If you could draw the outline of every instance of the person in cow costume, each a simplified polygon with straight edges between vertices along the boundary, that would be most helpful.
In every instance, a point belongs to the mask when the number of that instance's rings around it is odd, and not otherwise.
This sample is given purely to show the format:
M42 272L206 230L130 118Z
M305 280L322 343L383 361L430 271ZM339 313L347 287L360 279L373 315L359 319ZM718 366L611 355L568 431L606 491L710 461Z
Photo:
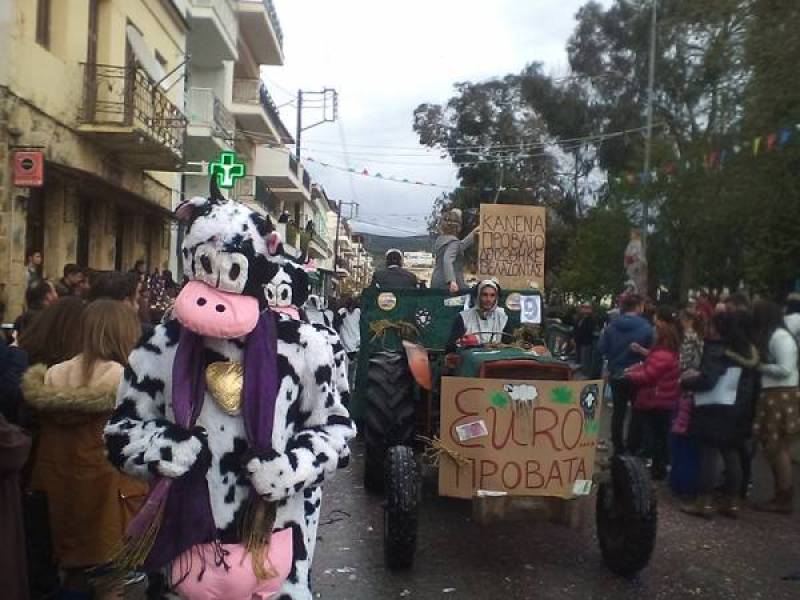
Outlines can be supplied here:
M104 432L109 459L119 470L151 481L151 494L128 530L117 567L165 572L171 594L191 600L310 600L310 569L316 538L323 480L349 461L348 441L356 434L345 405L348 395L345 353L335 336L268 307L302 302L307 290L297 268L287 262L270 222L237 202L224 200L212 180L211 198L195 198L178 208L178 218L187 225L182 249L187 283L175 301L172 318L161 325L132 352L117 399L117 406Z

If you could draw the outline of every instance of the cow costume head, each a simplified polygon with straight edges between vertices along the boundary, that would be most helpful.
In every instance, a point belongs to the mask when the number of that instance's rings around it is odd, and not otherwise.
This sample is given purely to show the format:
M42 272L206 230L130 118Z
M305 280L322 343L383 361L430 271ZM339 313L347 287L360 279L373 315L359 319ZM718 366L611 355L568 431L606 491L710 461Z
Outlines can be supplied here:
M237 202L226 200L220 193L216 183L212 180L210 197L196 197L180 206L177 211L178 219L186 224L186 232L183 243L184 274L189 281L176 299L174 313L176 317L185 327L203 336L231 339L245 336L254 329L261 312L270 305L274 308L304 303L308 285L307 277L299 266L295 266L287 256L269 218L265 218Z

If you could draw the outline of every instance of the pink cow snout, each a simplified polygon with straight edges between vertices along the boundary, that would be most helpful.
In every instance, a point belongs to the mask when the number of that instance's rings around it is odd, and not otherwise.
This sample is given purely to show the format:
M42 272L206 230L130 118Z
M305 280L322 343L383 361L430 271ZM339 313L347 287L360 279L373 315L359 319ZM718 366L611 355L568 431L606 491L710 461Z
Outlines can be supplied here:
M199 335L227 339L242 337L250 333L256 326L259 316L259 301L253 297L221 291L199 281L190 281L182 290L175 301L174 314L181 324Z

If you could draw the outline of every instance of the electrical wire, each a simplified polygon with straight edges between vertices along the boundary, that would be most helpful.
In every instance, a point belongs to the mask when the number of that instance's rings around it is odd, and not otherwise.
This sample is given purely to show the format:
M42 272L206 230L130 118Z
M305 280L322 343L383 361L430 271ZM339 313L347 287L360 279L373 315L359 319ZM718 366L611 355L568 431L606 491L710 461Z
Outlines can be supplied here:
M443 151L453 151L477 149L485 152L498 151L511 151L521 149L527 149L580 142L586 143L619 137L647 130L646 126L598 134L588 135L574 138L558 139L547 142L524 142L512 144L483 144L448 146L439 146L431 147L432 150L436 148ZM401 146L358 144L348 144L352 148L365 148L407 150L421 150L420 146ZM322 146L326 145L337 146L340 144L332 142L316 141L315 146ZM663 127L665 122L653 123L653 128Z

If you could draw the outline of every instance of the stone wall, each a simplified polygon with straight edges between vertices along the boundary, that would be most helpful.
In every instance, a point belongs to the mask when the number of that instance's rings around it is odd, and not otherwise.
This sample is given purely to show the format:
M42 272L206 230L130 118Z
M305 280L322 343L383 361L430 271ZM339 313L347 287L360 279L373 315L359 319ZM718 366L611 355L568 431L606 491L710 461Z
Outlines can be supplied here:
M46 277L55 280L61 277L64 264L78 261L78 226L81 198L90 203L88 213L88 267L99 270L114 270L116 259L117 231L123 231L123 252L121 263L123 270L131 269L138 258L150 259L150 268L167 268L169 261L169 231L164 214L154 211L155 207L171 210L173 193L161 183L141 171L110 162L107 153L64 125L45 115L0 87L0 283L4 283L7 306L3 318L7 322L22 312L25 286L26 220L30 190L12 186L12 156L14 146L43 146L47 162L43 189L44 215L43 270ZM87 195L87 184L81 177L81 171L91 175L93 192ZM128 200L123 208L117 199L124 195ZM136 197L141 197L141 208L130 201Z

